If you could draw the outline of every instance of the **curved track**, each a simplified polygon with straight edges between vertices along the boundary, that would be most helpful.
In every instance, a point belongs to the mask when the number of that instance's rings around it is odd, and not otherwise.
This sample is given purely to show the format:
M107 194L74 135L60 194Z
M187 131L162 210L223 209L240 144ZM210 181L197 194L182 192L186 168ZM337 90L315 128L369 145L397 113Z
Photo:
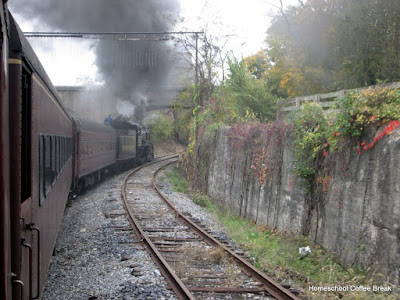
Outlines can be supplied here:
M180 299L298 299L295 295L255 268L238 253L230 249L221 241L209 234L197 220L188 217L177 211L172 203L162 194L155 181L156 174L167 165L177 161L177 155L160 159L152 163L139 167L127 176L122 187L122 194L125 209L136 234L144 244L146 248L173 290Z

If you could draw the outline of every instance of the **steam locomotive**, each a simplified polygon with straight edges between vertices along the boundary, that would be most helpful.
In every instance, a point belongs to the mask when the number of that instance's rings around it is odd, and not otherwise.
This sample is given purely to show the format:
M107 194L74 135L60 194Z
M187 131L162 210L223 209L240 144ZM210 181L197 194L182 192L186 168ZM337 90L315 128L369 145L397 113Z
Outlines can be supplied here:
M64 108L55 89L31 47L18 26L7 10L6 0L2 0L1 12L0 106L1 135L0 140L0 241L0 299L40 299L49 263L68 196L71 190L78 191L98 181L106 174L124 167L137 165L153 159L153 148L150 142L150 132L140 125L120 118L115 120L112 126L98 124L80 117Z

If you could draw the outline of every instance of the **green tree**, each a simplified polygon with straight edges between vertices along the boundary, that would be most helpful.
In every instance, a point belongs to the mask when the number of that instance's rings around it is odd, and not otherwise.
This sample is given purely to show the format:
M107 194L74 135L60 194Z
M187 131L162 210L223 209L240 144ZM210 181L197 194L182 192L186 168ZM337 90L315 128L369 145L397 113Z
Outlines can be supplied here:
M341 10L337 17L335 25L332 29L331 33L332 42L335 47L337 57L342 57L342 66L341 75L343 79L343 84L344 88L373 85L380 81L396 81L400 79L400 54L399 50L400 32L400 2L396 0L386 0L382 1L372 0L361 0L347 1L341 0Z
M396 0L309 0L298 7L290 7L274 17L273 21L267 33L267 41L268 45L267 54L274 67L270 69L267 78L273 77L275 91L289 96L310 94L326 92L346 88L352 88L375 84L380 81L400 81L400 53L399 49L400 31L400 1ZM290 78L293 74L293 69L304 77L301 84L296 86L294 78ZM281 84L278 90L276 82L280 78Z
M195 103L196 93L194 84L189 86L183 91L179 94L179 98L172 102L172 110L174 118L173 125L173 133L177 141L184 145L188 145L189 141L193 119L193 108L195 107Z
M329 43L327 35L335 19L328 10L327 1L309 1L304 6L292 7L278 15L274 19L271 26L268 31L267 42L269 46L267 52L273 64L280 68L281 82L280 86L283 92L290 96L298 96L320 92L324 92L335 89L333 77L337 70L338 66ZM301 80L293 78L297 74L301 74Z
M226 84L227 87L233 95L235 108L238 115L243 117L250 113L255 115L259 119L263 121L270 121L275 119L275 108L277 97L270 92L264 79L258 79L252 76L252 75L247 68L245 61L239 61L235 58L229 58L229 75Z
M264 51L260 51L255 54L244 58L244 62L246 65L249 71L255 78L260 79L265 78L267 72L270 67L270 63L269 62L268 57Z
M170 139L172 135L173 131L173 126L171 121L166 117L162 115L160 115L149 125L151 132L151 137L153 141L162 141Z

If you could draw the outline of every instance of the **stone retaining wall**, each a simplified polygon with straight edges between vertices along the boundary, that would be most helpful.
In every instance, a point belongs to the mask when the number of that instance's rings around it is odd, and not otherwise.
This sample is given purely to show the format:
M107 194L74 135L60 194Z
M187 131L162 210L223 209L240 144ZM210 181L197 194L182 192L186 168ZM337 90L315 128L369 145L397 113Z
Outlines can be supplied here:
M358 265L366 268L370 267L389 277L392 282L399 282L400 254L400 129L380 141L373 149L358 155L356 149L351 149L346 153L330 154L322 162L317 173L320 183L316 182L311 195L305 191L304 182L293 173L293 142L287 134L281 147L273 150L278 152L273 154L280 156L281 167L277 171L267 175L265 183L261 185L251 172L251 159L245 146L231 150L228 127L218 131L215 146L209 166L207 181L208 192L211 197L241 216L253 220L258 224L284 232L308 235L311 241L335 252L343 263L349 266Z

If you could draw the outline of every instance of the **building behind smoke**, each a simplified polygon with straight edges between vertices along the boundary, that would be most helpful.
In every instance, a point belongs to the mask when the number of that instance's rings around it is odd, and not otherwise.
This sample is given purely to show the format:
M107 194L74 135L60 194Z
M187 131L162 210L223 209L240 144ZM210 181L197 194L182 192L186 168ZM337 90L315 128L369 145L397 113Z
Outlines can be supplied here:
M137 122L142 122L145 117L144 112L150 110L158 109L168 107L178 96L180 91L194 82L194 72L193 68L189 62L189 55L179 52L175 52L171 57L175 60L170 69L165 75L167 77L165 81L169 85L156 85L152 86L150 81L145 82L145 86L140 89L141 93L135 96L142 99L126 99L116 96L116 92L109 88L107 84L100 86L60 86L56 87L64 105L84 117L97 122L103 122L104 118L110 114L114 118L122 114ZM136 62L132 62L128 57L125 63L122 60L119 67L124 68L135 67ZM144 56L142 62L138 57L138 63L145 64L147 58L147 62L151 64L155 63L156 57ZM135 86L135 80L130 83ZM149 75L143 74L144 78Z
M117 116L116 109L116 100L113 95L100 87L67 86L57 86L56 88L61 98L62 103L68 108L76 112L83 117L98 122L103 122L106 116L111 113L113 116Z

